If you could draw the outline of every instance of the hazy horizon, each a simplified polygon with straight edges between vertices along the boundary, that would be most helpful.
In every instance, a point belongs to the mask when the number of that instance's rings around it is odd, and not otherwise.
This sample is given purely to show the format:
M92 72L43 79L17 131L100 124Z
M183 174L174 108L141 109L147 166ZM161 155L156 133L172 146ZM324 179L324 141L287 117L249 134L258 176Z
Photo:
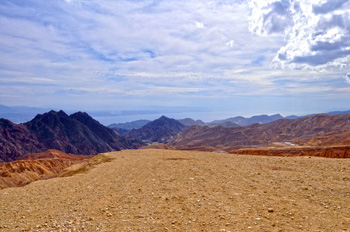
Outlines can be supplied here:
M264 114L302 115L340 110L349 110L350 88L350 2L346 0L317 0L313 1L291 0L227 0L223 1L143 0L136 1L124 0L118 1L98 0L5 0L0 2L0 104L11 106L15 105L78 111L106 111L153 110L166 115L177 115L206 121L236 116L248 116Z

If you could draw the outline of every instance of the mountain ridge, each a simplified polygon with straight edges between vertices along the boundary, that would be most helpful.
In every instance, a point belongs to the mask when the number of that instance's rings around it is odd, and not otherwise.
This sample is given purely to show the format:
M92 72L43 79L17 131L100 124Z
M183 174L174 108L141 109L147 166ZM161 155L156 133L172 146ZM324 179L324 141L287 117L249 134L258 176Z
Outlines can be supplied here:
M32 120L22 124L17 124L5 119L0 119L0 144L3 144L0 149L0 162L6 162L14 160L18 157L30 153L42 152L48 149L56 149L63 152L76 154L91 155L95 155L99 153L111 151L116 151L124 149L135 149L141 147L142 143L134 139L129 139L119 135L111 129L104 126L95 120L86 113L80 112L74 113L69 116L63 111L54 111L52 110L43 114L38 114Z
M339 115L330 115L320 114L318 115L311 116L295 119L280 119L267 124L254 124L249 126L233 128L213 127L214 128L208 127L193 126L188 129L181 132L168 142L170 146L173 146L183 149L189 149L210 147L214 147L225 150L241 148L243 147L266 146L270 143L275 142L289 142L305 144L320 136L332 136L333 140L330 140L329 145L336 145L344 143L341 139L337 139L336 134L340 132L345 133L350 130L350 115L345 114Z

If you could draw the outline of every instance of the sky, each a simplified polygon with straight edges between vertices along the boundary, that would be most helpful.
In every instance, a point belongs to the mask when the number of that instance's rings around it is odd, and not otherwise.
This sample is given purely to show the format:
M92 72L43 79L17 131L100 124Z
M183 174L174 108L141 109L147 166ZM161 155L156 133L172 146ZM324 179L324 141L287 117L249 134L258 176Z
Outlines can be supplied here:
M160 113L180 113L184 116L199 118L206 120L241 115L271 114L280 113L285 116L292 114L299 115L337 110L350 110L350 1L346 0L207 0L0 0L0 104L11 106L26 106L73 110L98 111L156 111Z

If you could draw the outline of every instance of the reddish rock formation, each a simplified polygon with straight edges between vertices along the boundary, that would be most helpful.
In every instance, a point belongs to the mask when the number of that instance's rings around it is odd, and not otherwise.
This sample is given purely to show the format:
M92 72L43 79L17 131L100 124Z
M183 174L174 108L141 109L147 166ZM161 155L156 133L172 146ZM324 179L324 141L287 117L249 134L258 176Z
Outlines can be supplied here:
M350 146L331 146L329 147L299 147L277 148L255 148L243 149L233 150L228 153L235 154L247 155L268 156L313 156L331 158L350 158Z
M55 150L48 150L47 152L31 154L20 157L21 160L14 161L5 163L0 163L0 188L12 187L16 187L25 185L37 180L50 178L55 176L68 167L72 166L74 164L81 163L90 158L90 156L68 154Z

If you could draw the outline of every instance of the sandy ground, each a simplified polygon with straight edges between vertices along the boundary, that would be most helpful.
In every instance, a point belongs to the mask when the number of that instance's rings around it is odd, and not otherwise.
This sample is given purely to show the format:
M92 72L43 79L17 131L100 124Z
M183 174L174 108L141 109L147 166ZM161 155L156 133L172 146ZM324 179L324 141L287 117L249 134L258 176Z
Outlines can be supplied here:
M129 150L105 154L114 159L110 162L100 164L85 173L67 177L38 181L23 187L0 189L0 231L350 231L350 159L337 159L298 157L289 158L281 157L240 156L231 154L190 151L152 150Z

